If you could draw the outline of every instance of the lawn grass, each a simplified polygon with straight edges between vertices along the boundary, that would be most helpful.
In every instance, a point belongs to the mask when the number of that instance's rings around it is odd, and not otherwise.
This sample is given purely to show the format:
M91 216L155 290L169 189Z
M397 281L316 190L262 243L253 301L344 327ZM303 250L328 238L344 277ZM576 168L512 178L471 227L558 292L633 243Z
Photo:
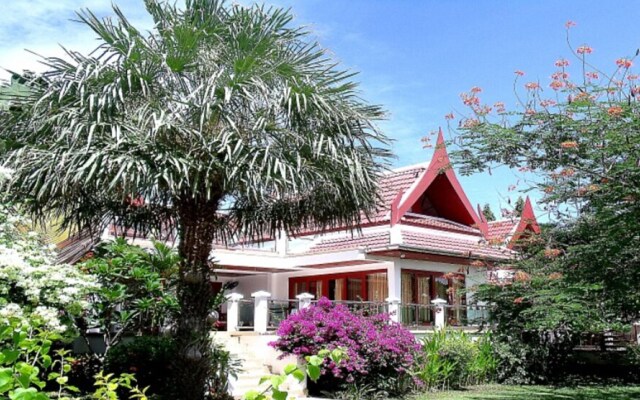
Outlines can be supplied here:
M410 400L619 400L640 399L640 386L616 386L561 388L556 388L544 386L519 386L497 385L486 385L473 387L466 390L428 393L417 396Z

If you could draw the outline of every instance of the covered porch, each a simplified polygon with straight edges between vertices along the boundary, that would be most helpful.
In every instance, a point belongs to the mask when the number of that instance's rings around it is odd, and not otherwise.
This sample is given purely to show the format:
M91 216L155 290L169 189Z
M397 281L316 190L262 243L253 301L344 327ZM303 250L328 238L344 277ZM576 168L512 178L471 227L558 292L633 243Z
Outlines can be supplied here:
M325 297L336 304L341 304L354 311L373 314L388 313L392 319L413 330L428 330L448 325L456 327L477 326L487 323L488 307L469 304L470 294L468 288L483 281L484 274L461 272L460 265L434 262L378 257L374 259L353 260L325 266L292 271L245 271L225 279L238 281L238 285L228 297L228 301L222 308L223 324L228 332L253 331L263 333L277 329L279 323L290 315L317 302L320 298Z

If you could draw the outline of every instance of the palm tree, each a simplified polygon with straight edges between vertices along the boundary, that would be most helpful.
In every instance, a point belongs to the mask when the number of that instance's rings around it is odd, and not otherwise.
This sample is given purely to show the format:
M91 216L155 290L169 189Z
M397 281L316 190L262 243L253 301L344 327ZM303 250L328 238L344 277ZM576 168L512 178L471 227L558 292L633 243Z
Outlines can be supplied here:
M2 137L10 150L2 155L4 165L14 170L7 192L12 199L21 201L35 218L61 217L63 228L100 230L112 222L152 233L170 227L178 230L178 250L181 257L179 291L180 312L177 323L176 398L201 399L210 367L207 317L216 298L211 288L212 243L232 232L254 235L296 230L311 224L322 228L344 223L356 226L376 202L376 176L386 167L389 155L388 140L373 124L384 116L381 108L361 100L351 72L341 70L305 29L291 26L292 14L287 10L257 6L245 7L214 0L187 0L183 9L157 0L146 0L146 7L156 24L151 32L141 32L114 6L115 17L99 19L87 9L78 13L79 19L97 34L101 45L89 55L67 50L68 59L42 58L48 69L38 80L31 80L31 95L0 118Z

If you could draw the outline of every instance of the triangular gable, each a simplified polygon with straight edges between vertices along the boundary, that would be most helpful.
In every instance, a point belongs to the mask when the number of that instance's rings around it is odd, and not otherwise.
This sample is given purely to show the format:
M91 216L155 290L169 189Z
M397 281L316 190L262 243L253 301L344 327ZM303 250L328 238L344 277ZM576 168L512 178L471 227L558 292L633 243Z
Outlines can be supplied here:
M440 129L434 155L427 169L416 183L406 193L399 201L394 202L391 222L392 226L398 223L404 215L412 209L420 199L427 195L430 188L435 191L434 195L427 199L430 206L442 212L441 217L471 226L476 226L484 233L486 233L486 226L474 210L459 182L452 167L446 148L442 132Z
M508 247L512 248L521 237L528 231L532 232L536 234L540 234L541 230L539 226L530 200L528 196L527 196L521 215L520 220L517 226L515 227L514 232L509 240Z

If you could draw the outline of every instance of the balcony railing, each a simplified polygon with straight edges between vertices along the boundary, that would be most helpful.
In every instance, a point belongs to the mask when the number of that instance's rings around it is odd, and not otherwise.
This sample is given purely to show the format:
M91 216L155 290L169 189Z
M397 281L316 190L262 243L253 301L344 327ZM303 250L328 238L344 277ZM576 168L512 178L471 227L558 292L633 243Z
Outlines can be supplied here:
M275 300L270 299L268 302L268 330L276 330L280 323L291 315L297 312L299 308L299 302L297 299Z
M445 305L439 306L431 304L402 303L399 308L400 310L400 322L407 327L414 328L426 327L435 325L435 316L439 307L443 308L445 324L449 326L479 326L489 324L489 308L485 306L469 305Z
M353 312L368 315L389 314L392 320L399 322L408 328L417 330L424 329L440 328L445 326L462 327L475 327L484 326L489 323L490 310L488 306L467 305L400 303L396 300L395 302L351 301L336 301L332 303L343 305ZM238 322L228 324L227 328L232 331L241 331L248 330L264 333L277 329L281 322L293 314L316 303L309 294L304 294L295 299L271 299L268 292L255 292L253 300L245 299L240 295L235 294L227 303L228 320Z

